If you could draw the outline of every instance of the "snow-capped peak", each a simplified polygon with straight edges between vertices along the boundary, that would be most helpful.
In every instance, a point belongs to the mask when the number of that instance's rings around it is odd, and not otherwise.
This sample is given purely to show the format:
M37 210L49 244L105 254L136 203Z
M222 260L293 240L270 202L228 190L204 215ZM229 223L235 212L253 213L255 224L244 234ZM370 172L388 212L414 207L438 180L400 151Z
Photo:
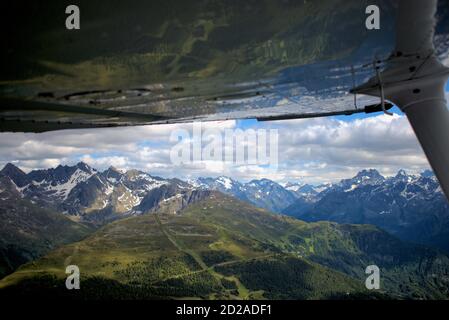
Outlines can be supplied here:
M230 190L232 188L233 184L233 180L228 177L223 176L219 176L216 181L224 186L225 189Z
M75 172L72 174L67 182L60 184L53 185L51 184L46 187L47 191L48 190L56 191L55 194L61 197L65 200L68 196L70 192L76 185L89 179L93 174L94 173L87 172L78 168L77 168Z

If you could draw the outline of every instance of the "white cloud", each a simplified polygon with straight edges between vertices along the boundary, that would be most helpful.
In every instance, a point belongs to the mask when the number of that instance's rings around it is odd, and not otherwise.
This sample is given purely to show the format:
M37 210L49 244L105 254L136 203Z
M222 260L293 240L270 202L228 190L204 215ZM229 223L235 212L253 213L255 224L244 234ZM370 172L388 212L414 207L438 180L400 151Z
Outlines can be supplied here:
M129 166L129 159L128 157L118 156L107 156L95 159L96 158L93 158L89 155L83 155L80 160L95 168L103 168L111 166L118 168L128 169L132 169Z
M315 183L333 181L350 176L364 168L376 168L386 175L395 174L399 168L418 171L428 168L427 161L406 118L398 115L392 116L381 115L373 117L348 121L327 118L258 123L255 128L277 128L279 133L279 169L252 165L240 166L214 161L178 166L172 165L170 161L170 149L173 145L169 140L171 132L179 129L192 130L192 125L188 124L62 131L39 134L9 133L0 133L0 165L13 161L25 169L53 167L59 164L72 164L81 160L99 169L104 169L112 165L119 168L137 168L160 176L187 178L185 177L228 175L243 180L265 177L280 181L299 180ZM203 130L216 129L236 128L236 121L223 121L202 123Z

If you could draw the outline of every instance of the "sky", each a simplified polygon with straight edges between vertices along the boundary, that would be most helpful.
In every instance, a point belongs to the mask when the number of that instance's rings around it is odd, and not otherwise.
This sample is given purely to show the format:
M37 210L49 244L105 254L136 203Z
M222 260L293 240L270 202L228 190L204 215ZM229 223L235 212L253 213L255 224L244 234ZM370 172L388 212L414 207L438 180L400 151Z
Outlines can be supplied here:
M72 165L82 160L95 168L102 170L112 166L122 169L139 169L154 175L187 179L203 176L216 176L225 175L241 181L248 181L254 179L267 178L283 183L289 181L317 184L336 181L352 176L362 169L375 168L385 175L393 175L402 168L411 173L418 173L430 167L405 116L397 109L392 117L384 114L348 116L295 120L267 122L259 122L252 120L210 122L202 124L204 130L211 129L223 131L227 129L278 129L278 167L274 166L225 163L221 161L213 161L176 165L171 162L170 151L176 143L169 139L173 131L183 129L191 132L193 124L162 125L119 128L68 130L37 134L29 133L0 133L0 167L10 161L26 171L38 168L47 168L65 164Z

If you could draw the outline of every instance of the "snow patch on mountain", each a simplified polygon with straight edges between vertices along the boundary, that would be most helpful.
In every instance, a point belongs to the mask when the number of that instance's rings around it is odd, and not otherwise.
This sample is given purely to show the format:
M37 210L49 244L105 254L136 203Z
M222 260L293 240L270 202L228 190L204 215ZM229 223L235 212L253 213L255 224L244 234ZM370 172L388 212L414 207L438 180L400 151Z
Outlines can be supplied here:
M230 178L222 176L217 179L217 182L223 185L225 189L229 190L231 189L233 184L232 185L232 180Z
M79 169L76 169L76 170L71 176L67 182L60 184L55 184L57 185L50 184L46 186L46 190L53 191L55 191L55 195L62 198L63 200L67 199L68 196L71 191L76 185L89 179L93 174L93 173L86 172ZM45 184L45 180L41 182L40 181L39 185Z

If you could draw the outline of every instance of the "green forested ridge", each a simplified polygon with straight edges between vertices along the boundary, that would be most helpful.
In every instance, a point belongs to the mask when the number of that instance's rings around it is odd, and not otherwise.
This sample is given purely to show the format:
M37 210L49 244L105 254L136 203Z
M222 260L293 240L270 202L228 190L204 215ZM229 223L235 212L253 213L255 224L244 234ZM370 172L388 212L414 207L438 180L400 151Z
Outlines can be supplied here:
M78 223L72 221L65 216L50 209L40 207L25 199L20 199L19 197L1 201L0 210L0 278L12 272L22 264L37 258L59 246L65 244L80 240L93 231L93 229L85 225Z
M0 282L1 294L33 294L39 292L51 295L58 293L76 298L188 298L297 299L396 298L447 298L449 258L431 250L406 244L372 226L341 225L327 222L307 223L291 218L273 214L219 193L212 193L210 197L188 207L178 214L160 212L124 219L108 224L82 241L64 246L31 263L26 264ZM68 263L78 265L81 272L81 290L69 293L64 289L65 267ZM381 269L381 292L368 292L364 287L365 276L364 271L369 264L377 264Z

